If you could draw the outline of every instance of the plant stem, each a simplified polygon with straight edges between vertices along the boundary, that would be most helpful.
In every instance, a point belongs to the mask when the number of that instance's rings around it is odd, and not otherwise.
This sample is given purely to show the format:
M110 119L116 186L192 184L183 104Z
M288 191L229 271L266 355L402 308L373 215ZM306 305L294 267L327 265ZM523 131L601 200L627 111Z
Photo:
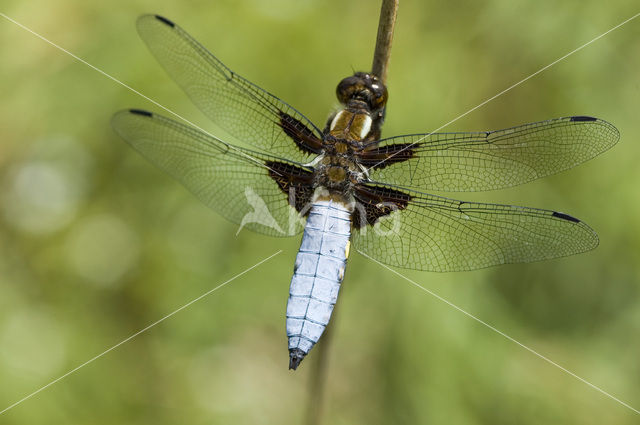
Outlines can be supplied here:
M319 425L321 421L322 408L324 404L324 392L328 359L328 354L332 335L336 320L336 310L334 306L333 316L330 322L326 328L319 343L316 348L315 359L311 373L309 382L310 388L307 410L307 425Z
M383 0L382 3L374 56L372 67L372 73L380 78L386 84L387 70L389 61L394 30L399 0Z

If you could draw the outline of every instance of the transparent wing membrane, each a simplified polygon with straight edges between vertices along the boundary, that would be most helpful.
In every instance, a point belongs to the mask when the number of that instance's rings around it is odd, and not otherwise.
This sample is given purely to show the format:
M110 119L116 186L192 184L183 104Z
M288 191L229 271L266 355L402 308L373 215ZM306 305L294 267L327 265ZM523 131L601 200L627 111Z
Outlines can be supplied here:
M368 152L369 159L366 165L372 168L370 174L372 180L424 190L449 191L479 191L511 187L571 168L598 155L613 146L620 137L616 128L606 121L589 117L568 117L527 124L503 130L487 132L418 134L394 137L382 140L378 147L372 147Z
M379 219L375 226L367 226L353 233L353 242L356 249L386 264L406 268L442 272L470 270L501 264L538 261L580 253L595 248L598 243L597 235L589 226L574 217L554 211L515 206L468 202L464 202L385 185L369 185L368 191L379 191L386 201L402 205L401 209ZM395 194L389 197L389 189Z
M308 161L312 153L309 144L318 149L317 143L322 137L321 132L305 117L286 103L233 72L180 27L164 18L153 15L144 15L137 20L137 28L140 35L150 50L171 77L186 93L200 110L210 119L243 143L248 143L263 151L304 163Z
M302 228L298 220L292 220L298 215L289 204L287 195L270 175L273 171L267 164L285 164L290 167L302 170L300 165L280 158L231 146L193 128L156 114L138 110L126 110L115 114L112 119L112 126L119 135L146 158L178 180L208 206L229 220L253 231L273 236L289 236L299 232Z

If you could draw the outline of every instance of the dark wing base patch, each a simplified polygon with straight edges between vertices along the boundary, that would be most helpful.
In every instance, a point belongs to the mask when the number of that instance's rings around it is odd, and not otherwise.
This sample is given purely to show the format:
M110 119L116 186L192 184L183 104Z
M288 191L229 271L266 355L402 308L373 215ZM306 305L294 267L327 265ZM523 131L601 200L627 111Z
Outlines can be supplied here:
M367 225L373 226L381 217L386 216L395 211L404 210L408 205L412 198L408 193L386 187L362 184L354 186L354 195L356 199L356 206L352 216L352 223L357 230Z
M416 151L412 148L418 148L420 144L412 143L401 143L397 144L392 144L358 152L359 163L368 168L381 169L394 164L404 162L414 157Z
M299 149L306 153L312 153L319 154L322 149L322 141L318 139L312 130L311 130L300 121L292 116L282 111L279 111L280 120L279 125L287 136L291 138Z
M280 188L288 197L289 204L295 208L299 213L306 213L310 206L313 194L313 174L312 172L290 164L274 161L265 161L265 164L268 168L269 176L277 183Z

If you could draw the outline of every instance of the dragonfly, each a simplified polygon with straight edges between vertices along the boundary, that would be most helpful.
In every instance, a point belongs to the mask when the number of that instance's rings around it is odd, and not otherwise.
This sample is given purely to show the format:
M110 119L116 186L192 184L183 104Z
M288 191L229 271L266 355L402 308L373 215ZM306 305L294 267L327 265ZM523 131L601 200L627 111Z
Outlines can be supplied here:
M231 144L202 130L146 110L130 109L117 112L111 120L115 132L148 160L178 180L202 202L242 228L270 236L282 237L303 234L290 286L286 317L290 369L296 369L320 338L329 323L342 283L351 245L361 253L389 266L436 272L464 271L502 264L540 261L585 252L598 246L598 235L583 221L562 212L518 206L461 201L425 192L486 191L514 186L566 170L611 148L620 139L618 129L604 120L587 116L569 116L493 131L413 134L384 138L380 137L388 95L387 87L377 76L361 71L342 79L335 90L341 107L332 113L322 129L287 103L232 71L183 29L165 17L144 14L137 21L138 33L156 59L202 112L218 126L252 149Z

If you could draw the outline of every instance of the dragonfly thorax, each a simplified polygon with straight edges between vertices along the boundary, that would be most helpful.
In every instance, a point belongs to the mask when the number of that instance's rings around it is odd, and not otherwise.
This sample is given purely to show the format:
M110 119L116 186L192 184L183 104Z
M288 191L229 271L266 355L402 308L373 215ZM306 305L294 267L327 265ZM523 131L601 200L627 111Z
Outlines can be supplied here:
M329 119L322 143L322 154L319 160L315 161L315 182L317 186L325 187L333 193L350 197L352 186L362 180L363 175L361 167L357 164L357 152L364 148L364 141L372 134L373 120L366 105L361 100L353 100L360 105L356 107L348 107L339 111Z
M350 148L346 153L325 153L317 164L314 172L315 178L315 184L319 187L324 187L333 193L342 194L349 197L353 185L358 183L362 178L362 171L353 158L353 152Z
M367 138L372 128L373 119L366 109L347 108L337 112L329 121L328 133L325 137L326 142L335 142L335 149L345 151L346 147L342 144L351 145L359 145L352 142L359 142Z

